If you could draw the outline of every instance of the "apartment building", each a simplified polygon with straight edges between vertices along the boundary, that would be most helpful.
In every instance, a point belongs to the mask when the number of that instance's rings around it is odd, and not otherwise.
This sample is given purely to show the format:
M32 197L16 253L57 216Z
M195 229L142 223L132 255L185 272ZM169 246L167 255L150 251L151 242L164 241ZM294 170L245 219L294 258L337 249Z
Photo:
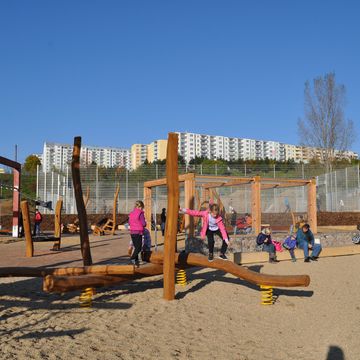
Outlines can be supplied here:
M180 155L184 157L187 162L196 157L205 157L211 159L238 160L236 159L251 160L259 160L267 158L279 161L293 160L296 162L308 162L314 158L320 158L321 153L321 149L287 144L274 141L268 141L251 139L227 137L223 136L198 134L185 132L177 132L179 139L178 150ZM348 158L358 158L358 154L350 151L340 154Z
M108 147L82 146L80 156L81 165L86 166L95 163L100 166L107 167L125 167L130 170L130 151L127 149ZM71 164L73 147L68 144L64 144L44 142L43 153L41 157L43 171L48 172L55 168L63 171Z
M167 140L156 140L149 144L136 144L132 145L130 157L131 157L131 167L134 171L137 168L147 160L150 164L151 163L158 160L162 160L166 159L167 145Z

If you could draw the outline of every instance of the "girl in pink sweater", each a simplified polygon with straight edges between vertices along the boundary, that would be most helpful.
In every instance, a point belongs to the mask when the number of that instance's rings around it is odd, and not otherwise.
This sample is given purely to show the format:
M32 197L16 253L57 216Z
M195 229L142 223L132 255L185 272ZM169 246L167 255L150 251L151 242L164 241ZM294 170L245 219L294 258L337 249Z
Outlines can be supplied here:
M132 241L134 248L134 250L131 256L131 261L134 265L139 266L139 258L138 256L141 251L142 247L142 240L146 223L143 208L144 210L144 203L138 199L135 204L133 211L129 215L129 220L130 232Z
M224 260L228 260L225 254L229 244L229 238L222 218L219 214L219 206L216 204L211 204L209 210L199 211L188 209L182 209L183 212L191 216L196 216L202 218L202 228L200 234L203 239L207 237L208 241L208 245L209 251L208 259L210 262L213 261L214 244L215 244L214 236L217 235L222 239L222 246L220 252L220 258Z

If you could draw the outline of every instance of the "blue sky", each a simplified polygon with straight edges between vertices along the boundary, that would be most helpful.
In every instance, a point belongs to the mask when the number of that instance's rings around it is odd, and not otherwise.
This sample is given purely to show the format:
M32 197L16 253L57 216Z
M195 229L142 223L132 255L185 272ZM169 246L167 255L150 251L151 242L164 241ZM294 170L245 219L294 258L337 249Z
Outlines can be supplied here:
M359 125L360 113L360 21L360 3L356 1L198 0L185 1L128 0L85 1L77 0L0 0L0 155L13 158L13 144L18 143L20 160L31 153L41 152L44 141L71 143L75 135L81 135L85 144L94 145L127 147L134 143L146 143L159 138L165 138L168 131L184 131L274 140L290 143L299 143L296 120L303 115L303 99L304 81L334 70L338 81L346 85L347 91L346 116ZM352 149L360 152L359 136Z

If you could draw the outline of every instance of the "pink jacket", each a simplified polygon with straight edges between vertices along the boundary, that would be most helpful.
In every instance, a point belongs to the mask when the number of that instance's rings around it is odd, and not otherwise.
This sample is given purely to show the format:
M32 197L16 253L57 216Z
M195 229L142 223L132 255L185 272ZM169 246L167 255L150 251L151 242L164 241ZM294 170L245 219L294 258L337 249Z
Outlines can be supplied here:
M134 209L129 215L129 219L130 233L133 234L143 234L146 223L144 213L144 211L138 208L134 208Z
M200 211L188 209L184 209L185 213L191 216L201 217L202 219L202 228L200 234L201 238L205 238L206 237L206 233L208 229L209 224L209 220L208 215L209 217L209 210ZM220 231L224 240L228 240L228 235L225 228L222 217L218 216L216 219L216 223L219 228Z

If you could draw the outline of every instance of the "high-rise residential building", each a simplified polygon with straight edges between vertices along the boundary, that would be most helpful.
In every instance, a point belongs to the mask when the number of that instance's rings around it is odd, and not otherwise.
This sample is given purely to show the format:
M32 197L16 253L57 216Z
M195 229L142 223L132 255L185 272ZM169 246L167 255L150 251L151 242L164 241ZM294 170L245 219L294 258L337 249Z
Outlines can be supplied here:
M130 151L126 149L110 147L81 146L80 161L83 166L87 166L94 163L100 166L107 167L124 167L130 170ZM42 167L44 172L48 172L53 169L64 170L71 164L73 147L68 144L64 144L45 142L44 144L43 153L41 157Z
M150 164L151 163L158 160L162 160L166 159L167 145L167 140L156 140L149 144L136 144L132 145L131 150L131 168L134 170L142 164L147 160Z
M228 137L223 136L199 134L184 132L177 132L179 137L178 150L180 155L188 162L196 157L205 157L211 159L238 160L236 159L251 160L271 159L279 161L284 161L292 159L297 162L307 162L314 158L320 158L321 150L315 148L285 144L281 142ZM350 151L340 153L347 158L358 158L358 154Z

